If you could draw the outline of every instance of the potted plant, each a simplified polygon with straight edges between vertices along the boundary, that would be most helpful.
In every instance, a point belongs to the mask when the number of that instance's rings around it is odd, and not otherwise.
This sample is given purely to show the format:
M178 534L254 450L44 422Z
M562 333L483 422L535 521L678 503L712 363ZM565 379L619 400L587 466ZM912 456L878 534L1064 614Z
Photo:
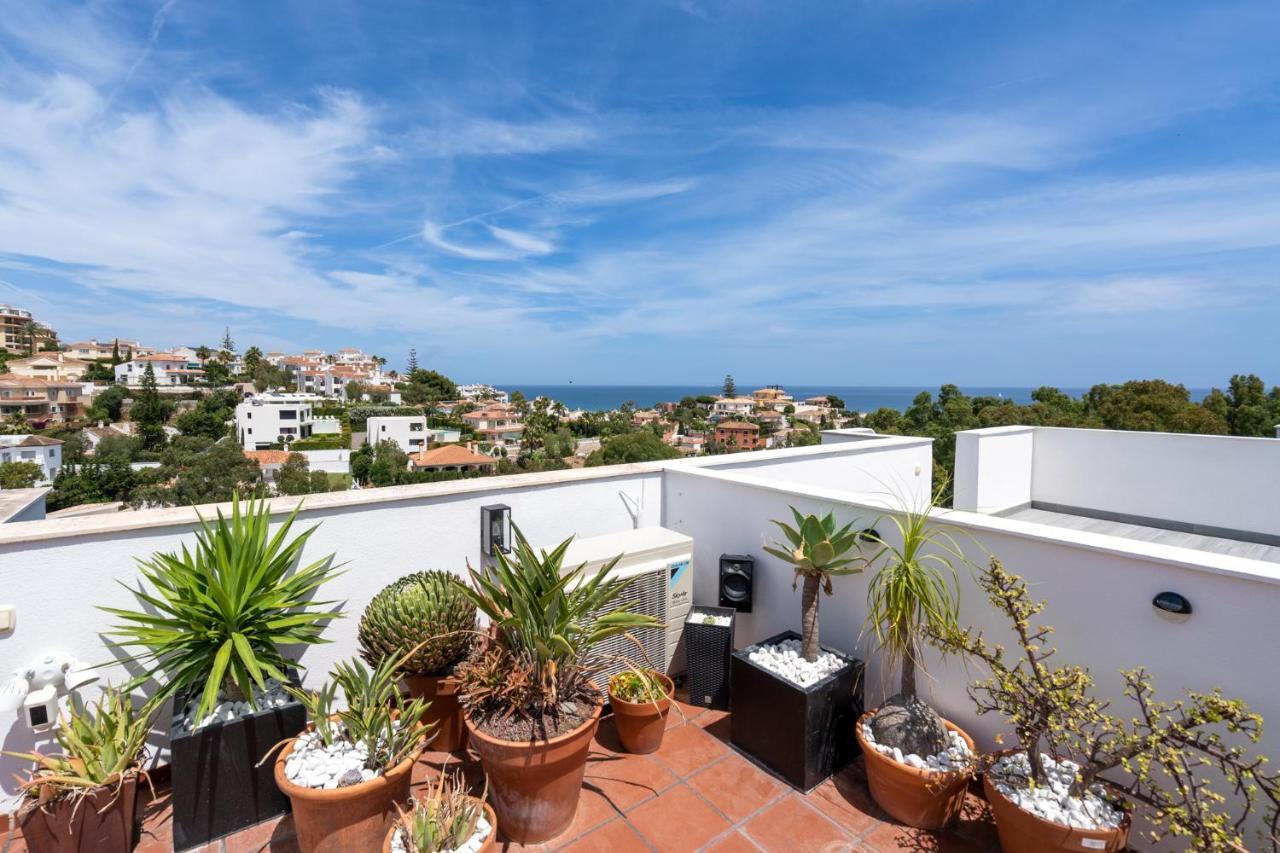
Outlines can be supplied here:
M687 667L686 682L689 704L723 710L729 709L731 656L733 652L734 620L737 611L733 608L703 606L691 607L686 621L682 639Z
M358 659L337 663L328 681L315 691L287 688L307 709L310 720L307 731L288 741L274 763L276 786L290 798L299 845L303 853L329 853L373 849L382 841L397 817L397 804L408 800L413 764L424 749L431 727L421 721L426 699L405 700L395 677L403 659L387 658L371 671ZM334 710L334 700L339 690L347 703L345 710Z
M305 724L304 708L284 691L297 664L281 651L321 642L322 625L335 615L324 608L331 603L312 601L317 588L336 573L330 555L299 567L301 552L316 526L290 538L300 504L272 535L269 505L265 500L244 505L236 498L229 519L219 510L214 523L201 518L194 549L184 544L180 552L158 553L138 562L145 585L133 591L144 610L102 608L120 619L108 636L118 637L117 648L142 650L132 660L144 667L128 689L158 681L155 699L174 697L171 737L173 837L176 850L200 844L287 811L289 802L277 789L269 768L259 763L272 745L299 733Z
M1242 702L1224 697L1218 689L1208 693L1187 692L1185 699L1170 703L1156 699L1150 676L1142 669L1122 671L1124 694L1135 705L1132 719L1120 719L1107 713L1111 703L1092 697L1093 681L1087 670L1074 665L1050 666L1047 661L1057 652L1045 644L1052 628L1030 624L1046 603L1031 601L1026 583L993 558L979 580L993 607L1009 619L1018 644L1011 658L973 629L932 631L931 638L945 650L960 653L989 667L992 677L969 686L979 715L994 711L1005 718L1016 734L1017 746L981 757L985 788L1004 853L1126 849L1133 810L1140 810L1148 828L1143 841L1168 848L1169 839L1177 839L1177 848L1204 851L1279 849L1280 774L1270 772L1265 758L1249 754L1245 745L1259 739L1263 720ZM1242 829L1259 802L1266 805L1259 846L1246 846Z
M845 556L856 546L857 536L849 524L838 528L833 514L804 516L792 507L795 526L775 520L787 540L765 547L766 552L794 567L793 588L801 581L802 634L788 630L734 653L731 662L732 703L731 740L737 746L761 761L796 787L808 791L820 783L855 755L852 730L861 706L862 662L820 643L818 614L821 594L832 594L832 578L861 572L861 558Z
M442 571L425 571L402 577L379 592L365 609L358 628L360 655L373 667L388 657L403 658L410 649L417 648L416 652L408 656L399 673L411 697L425 697L429 702L423 722L435 724L434 734L429 746L438 750L451 752L463 748L466 741L461 709L458 703L454 667L470 653L475 638L476 606L459 591L450 573Z
M35 853L127 853L133 849L137 784L146 774L141 768L151 718L147 710L137 711L127 693L109 686L91 709L72 693L70 714L62 716L54 733L59 751L50 754L5 752L9 756L34 761L36 766L28 779L20 784L25 800L16 820L28 848Z
M975 747L971 738L954 724L940 717L917 693L917 672L923 670L922 648L931 632L946 632L956 626L959 598L955 564L968 562L951 533L934 523L932 513L942 493L940 489L926 506L889 515L879 520L876 527L891 523L897 535L891 542L870 530L864 538L880 547L867 564L881 564L869 583L864 635L868 633L888 672L899 669L899 691L859 719L855 732L864 757L870 792L881 808L901 822L922 829L941 829L959 818L967 789Z
M383 853L488 853L496 849L497 820L492 808L484 800L484 795L478 798L468 794L459 774L441 772L435 787L424 796L410 800L410 807L389 830L383 843Z
M599 720L603 698L590 677L594 663L592 648L598 641L641 627L662 627L657 620L612 604L629 582L608 577L619 558L609 561L593 574L586 574L586 563L567 570L562 563L572 537L550 551L535 552L515 526L515 545L511 556L498 552L493 565L483 573L469 568L472 586L459 585L491 623L492 638L481 651L459 667L458 676L471 747L479 754L488 780L491 800L505 837L522 844L540 843L561 834L572 822L579 800L588 752Z
M650 668L630 668L612 676L609 681L608 692L615 725L623 747L630 753L647 754L657 751L661 746L674 691L674 684L669 677Z

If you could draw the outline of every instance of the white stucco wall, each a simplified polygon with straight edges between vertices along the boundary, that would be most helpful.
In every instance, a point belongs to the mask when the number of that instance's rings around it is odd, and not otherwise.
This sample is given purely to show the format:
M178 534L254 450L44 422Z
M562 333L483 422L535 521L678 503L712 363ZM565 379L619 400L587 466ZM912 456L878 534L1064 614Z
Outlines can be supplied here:
M1032 500L1034 427L1009 426L957 432L956 439L953 506L958 509L988 513L1027 504Z

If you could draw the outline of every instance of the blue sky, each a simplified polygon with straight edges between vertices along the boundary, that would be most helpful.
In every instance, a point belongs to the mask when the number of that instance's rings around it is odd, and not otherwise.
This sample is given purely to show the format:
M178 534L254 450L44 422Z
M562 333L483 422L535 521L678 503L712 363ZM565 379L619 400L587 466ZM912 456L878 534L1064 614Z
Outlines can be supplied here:
M1155 375L1203 387L1244 371L1280 380L1280 4L1272 2L711 2L189 2L67 5L0 0L0 297L52 321L66 338L132 336L160 346L216 341L228 325L238 342L275 350L360 345L402 367L408 350L462 381L713 382L727 372L759 381L843 384L1081 385Z

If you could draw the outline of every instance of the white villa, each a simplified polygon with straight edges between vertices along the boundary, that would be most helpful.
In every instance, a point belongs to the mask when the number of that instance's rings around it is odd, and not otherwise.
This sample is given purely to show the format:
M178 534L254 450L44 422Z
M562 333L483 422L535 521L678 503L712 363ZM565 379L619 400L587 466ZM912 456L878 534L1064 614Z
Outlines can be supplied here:
M139 357L117 365L114 370L116 381L134 388L141 387L148 364L152 368L157 386L164 387L186 386L196 384L204 379L205 371L199 367L197 362L187 358L184 354L172 353L158 353Z

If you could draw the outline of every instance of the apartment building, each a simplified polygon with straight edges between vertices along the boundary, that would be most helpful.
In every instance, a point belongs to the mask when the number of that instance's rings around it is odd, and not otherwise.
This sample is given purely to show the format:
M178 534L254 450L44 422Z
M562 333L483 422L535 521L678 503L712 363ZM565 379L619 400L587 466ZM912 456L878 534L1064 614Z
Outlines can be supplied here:
M27 358L8 361L7 366L8 372L24 377L48 379L58 381L79 382L90 367L90 362L74 357L65 352L56 351L38 353Z
M458 394L462 399L475 402L484 401L494 401L504 403L509 403L510 399L508 392L499 390L488 384L478 383L474 384L458 385Z
M742 421L724 421L716 425L714 435L714 441L731 452L754 450L763 448L765 444L760 435L760 428L755 424Z
M52 349L57 346L57 334L50 326L35 319L30 311L6 304L0 304L0 346L12 353L24 353Z
M430 438L425 415L417 416L385 416L371 417L367 420L366 431L366 440L374 445L386 440L394 441L401 450L411 454L427 448Z
M780 386L772 385L752 392L752 398L758 408L781 411L787 404L793 403L793 397Z
M513 449L518 449L522 440L525 427L519 421L517 415L506 406L497 405L462 415L463 421L474 430L478 438L495 446Z
M134 388L142 386L148 364L152 369L158 387L172 387L192 385L202 382L206 372L182 354L174 353L158 353L138 357L115 366L114 370L117 383L121 383Z
M11 418L21 415L31 422L44 425L60 423L80 417L88 401L84 395L82 383L28 377L7 373L0 376L0 417Z
M89 361L112 360L118 351L120 359L125 359L154 354L156 350L152 347L144 346L140 341L119 338L100 342L96 339L74 342L65 346L64 350L67 355L82 360Z
M712 407L711 415L713 419L741 417L749 415L755 410L756 402L753 397L723 397L716 400Z
M41 470L43 482L52 482L62 464L62 441L43 436L26 434L28 435L0 435L0 464L10 462L28 462L36 464Z
M235 412L236 434L242 447L247 450L257 450L270 449L273 444L283 444L310 437L313 433L315 406L322 402L322 398L313 395L299 394L264 394L252 397L237 405Z

